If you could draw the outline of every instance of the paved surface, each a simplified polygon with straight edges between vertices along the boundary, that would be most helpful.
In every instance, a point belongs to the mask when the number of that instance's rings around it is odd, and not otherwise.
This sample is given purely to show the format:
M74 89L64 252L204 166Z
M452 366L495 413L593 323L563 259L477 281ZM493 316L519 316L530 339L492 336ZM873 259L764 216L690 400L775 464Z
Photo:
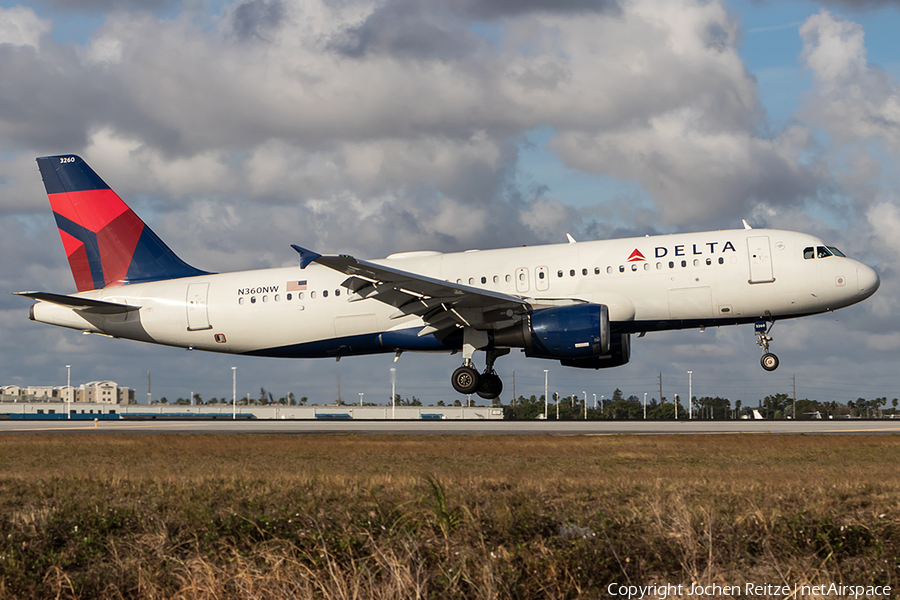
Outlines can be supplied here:
M582 422L530 421L355 421L329 422L306 420L202 421L101 421L95 426L93 422L77 421L0 421L0 433L125 433L148 434L343 434L348 433L371 434L463 434L519 435L524 434L586 435L649 434L665 435L686 434L900 434L900 420L782 421L662 421L596 421Z

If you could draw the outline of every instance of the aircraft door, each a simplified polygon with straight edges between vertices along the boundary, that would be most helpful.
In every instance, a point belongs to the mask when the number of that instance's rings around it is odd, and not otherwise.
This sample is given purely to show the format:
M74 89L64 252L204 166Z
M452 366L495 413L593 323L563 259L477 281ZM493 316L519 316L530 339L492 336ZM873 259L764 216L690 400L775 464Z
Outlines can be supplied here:
M188 331L194 331L212 329L208 319L208 293L209 283L195 283L188 286L187 297L187 311Z
M775 281L773 273L773 267L768 236L755 236L747 238L748 250L748 255L750 263L750 276L749 283L753 284L758 283L766 283Z
M516 284L516 288L517 292L528 292L530 284L529 279L529 270L526 268L517 268L515 274Z
M544 266L540 266L535 268L535 286L538 291L547 291L549 288L549 280L550 280L548 268Z

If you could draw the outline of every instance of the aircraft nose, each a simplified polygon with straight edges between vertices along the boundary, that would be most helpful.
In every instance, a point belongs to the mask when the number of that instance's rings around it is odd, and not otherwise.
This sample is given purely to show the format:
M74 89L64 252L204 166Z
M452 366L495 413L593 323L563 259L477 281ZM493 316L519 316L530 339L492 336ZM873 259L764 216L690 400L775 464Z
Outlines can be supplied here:
M875 270L864 264L860 264L858 267L858 285L859 293L863 299L873 295L880 285L880 280L879 276Z

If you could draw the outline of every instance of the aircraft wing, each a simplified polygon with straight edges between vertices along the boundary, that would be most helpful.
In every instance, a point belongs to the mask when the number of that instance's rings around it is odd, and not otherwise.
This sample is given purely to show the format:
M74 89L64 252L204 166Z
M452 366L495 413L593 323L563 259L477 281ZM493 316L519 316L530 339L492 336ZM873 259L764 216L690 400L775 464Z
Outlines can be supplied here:
M332 255L324 256L296 246L292 246L301 256L301 267L305 268L312 261L350 276L341 285L354 293L353 301L372 299L391 305L399 310L390 317L395 319L413 315L423 319L427 325L419 332L420 336L449 330L459 326L490 328L502 321L511 321L513 315L523 314L532 309L531 304L524 298L437 279L355 258L348 255Z
M14 292L13 295L27 297L32 299L66 306L83 312L99 314L119 314L137 310L141 308L140 306L122 304L74 296L65 295L46 292L31 292Z

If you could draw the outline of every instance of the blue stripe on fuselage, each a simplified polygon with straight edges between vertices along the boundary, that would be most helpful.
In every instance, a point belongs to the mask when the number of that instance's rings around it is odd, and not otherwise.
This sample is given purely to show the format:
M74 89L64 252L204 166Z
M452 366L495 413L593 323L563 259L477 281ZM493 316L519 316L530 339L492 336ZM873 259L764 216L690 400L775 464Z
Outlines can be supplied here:
M263 349L244 353L253 356L292 358L317 358L387 353L401 351L433 352L459 350L462 344L462 333L455 333L439 341L434 335L418 336L419 328L357 335Z

